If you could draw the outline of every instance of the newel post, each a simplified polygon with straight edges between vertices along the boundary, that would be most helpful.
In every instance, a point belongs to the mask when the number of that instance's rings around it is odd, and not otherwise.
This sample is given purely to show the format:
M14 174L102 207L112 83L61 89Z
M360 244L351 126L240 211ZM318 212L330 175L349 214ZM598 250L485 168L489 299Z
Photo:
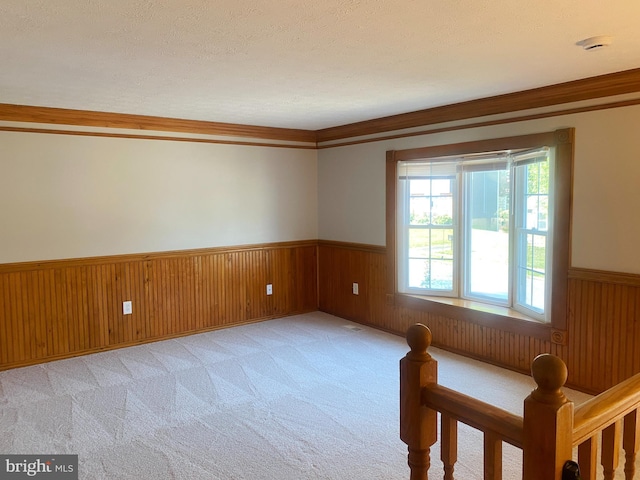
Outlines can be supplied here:
M574 408L573 403L567 399L562 390L567 378L567 368L563 361L558 357L548 354L542 354L535 358L532 365L532 375L538 387L524 400L523 480L561 480L563 464L572 458L573 413Z
M437 415L436 411L424 407L421 401L422 389L426 384L437 383L437 362L426 352L431 343L432 336L430 330L425 325L415 324L408 329L406 337L407 342L411 349L404 358L400 360L400 439L408 445L408 461L411 471L410 480L428 480L428 471L430 464L430 448L435 442L437 438Z

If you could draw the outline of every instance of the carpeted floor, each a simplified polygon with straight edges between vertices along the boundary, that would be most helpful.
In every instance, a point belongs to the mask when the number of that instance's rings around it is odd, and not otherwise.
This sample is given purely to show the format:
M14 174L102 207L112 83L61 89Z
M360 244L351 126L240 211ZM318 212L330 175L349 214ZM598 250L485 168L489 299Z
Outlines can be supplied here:
M0 372L0 454L79 454L80 479L230 479L300 480L304 479L407 480L406 447L399 439L398 386L398 362L408 349L404 339L317 312L33 366ZM439 362L440 383L522 415L522 402L534 387L531 378L432 348L432 354ZM459 437L459 461L456 467L457 479L482 479L482 435L461 425ZM504 479L520 479L521 453L505 444ZM442 478L438 445L432 451L430 478ZM578 404L590 397L567 389L566 394Z

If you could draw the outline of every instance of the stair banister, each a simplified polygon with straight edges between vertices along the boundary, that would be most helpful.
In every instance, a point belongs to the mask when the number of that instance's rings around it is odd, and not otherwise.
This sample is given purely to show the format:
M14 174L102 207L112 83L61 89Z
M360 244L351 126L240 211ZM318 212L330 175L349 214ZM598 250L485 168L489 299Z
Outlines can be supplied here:
M408 462L410 469L410 480L428 480L428 470L430 466L430 447L437 441L437 411L424 407L421 398L422 388L428 384L437 382L437 363L426 350L431 344L431 332L427 327L421 324L415 324L408 329L406 337L410 350L400 362L400 437L408 446Z

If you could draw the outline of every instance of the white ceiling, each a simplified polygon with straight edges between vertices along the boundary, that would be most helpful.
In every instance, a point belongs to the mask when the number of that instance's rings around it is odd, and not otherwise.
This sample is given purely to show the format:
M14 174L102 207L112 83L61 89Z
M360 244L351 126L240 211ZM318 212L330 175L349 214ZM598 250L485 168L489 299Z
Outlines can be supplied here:
M291 128L317 129L640 67L640 0L297 0L0 0L0 103L45 106ZM614 44L599 50L585 51L575 43L593 35L612 35Z

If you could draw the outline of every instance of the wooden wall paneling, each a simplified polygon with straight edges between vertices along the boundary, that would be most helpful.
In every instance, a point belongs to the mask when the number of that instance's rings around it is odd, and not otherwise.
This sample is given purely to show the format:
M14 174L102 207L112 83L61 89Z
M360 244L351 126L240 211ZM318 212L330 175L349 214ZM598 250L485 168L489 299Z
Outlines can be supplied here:
M276 297L277 300L275 309L269 312L269 316L279 316L290 307L298 303L298 291L302 291L305 285L299 283L301 279L298 279L297 270L297 256L296 252L289 248L276 250L272 260L273 264L270 264L268 271L275 276L277 283L285 286L280 296Z
M102 274L99 280L103 283L104 295L105 311L104 309L105 320L108 326L108 336L106 340L106 345L115 345L120 343L119 335L120 329L116 327L114 315L115 315L113 304L117 304L118 299L116 293L115 281L116 273L116 266L112 264L103 265Z
M169 334L168 319L167 311L171 305L166 305L168 301L167 296L166 283L163 279L163 268L164 266L163 259L154 259L149 262L149 276L151 284L150 292L153 291L153 301L150 307L151 311L150 323L152 330L149 334L151 338L161 338Z
M169 326L169 334L174 335L182 329L180 323L183 315L182 314L183 302L181 294L181 281L180 277L181 271L179 263L180 263L180 259L176 258L171 258L163 261L165 272L163 279L167 281L168 293L171 300L171 306L167 310L170 319Z
M189 258L183 258L177 260L176 264L179 274L177 275L178 285L178 289L177 293L179 302L177 329L174 333L187 332L195 330L195 325L190 298L194 283L192 264Z
M234 284L236 285L236 289L241 292L241 296L238 297L237 306L240 310L240 318L245 321L248 313L247 309L247 305L249 301L249 292L247 286L248 279L246 270L249 266L245 252L240 252L235 254L236 260L234 264L234 272L233 270Z
M593 344L594 320L596 316L595 309L594 286L581 281L574 281L570 286L570 291L573 286L572 295L576 295L576 307L575 314L572 320L574 323L573 331L581 334L570 338L572 355L570 363L573 370L569 372L568 380L572 383L585 384L593 384L592 374L593 370L591 366L593 358L597 356L597 352L594 352L592 348Z
M299 300L299 293L305 288L303 279L299 278L297 269L298 257L298 252L290 248L276 250L277 255L274 263L270 265L268 271L275 275L277 279L277 283L285 286L280 296L276 297L276 308L269 313L270 316L279 316L286 312L288 308L295 308L294 306L300 304Z
M99 280L102 270L102 266L98 265L91 265L91 296L93 300L91 304L90 314L92 329L91 348L101 348L107 344L108 334L108 325L104 313L106 306L102 284Z
M601 385L605 385L612 381L613 376L612 367L612 353L609 349L613 335L613 325L617 320L613 316L609 316L609 321L603 321L613 309L612 299L613 291L612 285L604 284L600 286L601 292L601 300L598 323L600 332L598 342L601 355L598 360L603 364L604 370L600 372L598 380Z
M55 303L56 307L55 314L55 326L57 337L57 349L55 353L63 355L71 351L71 341L70 326L68 318L67 299L67 280L65 268L54 268L54 278L52 287L55 292Z
M305 286L299 284L296 272L296 256L294 251L289 248L282 248L273 250L265 251L265 267L266 279L262 289L265 294L266 283L272 283L274 290L271 298L267 297L265 314L269 317L280 316L294 303L297 296L296 292Z
M133 273L130 279L132 288L130 298L133 308L133 333L135 340L139 341L148 338L148 334L146 330L147 304L144 292L144 263L139 261L129 263Z
M176 289L175 270L172 264L176 260L172 258L167 259L162 259L159 261L160 273L158 280L162 286L162 307L160 320L164 328L164 333L163 337L173 335L177 329L177 323L178 313L180 306L178 300Z
M264 302L272 303L273 298L267 298L266 293L266 277L264 269L264 252L260 250L244 252L240 255L244 264L239 273L243 279L242 284L246 291L245 312L244 319L256 318L260 318L264 316L263 309Z
M217 314L218 312L217 320L221 326L226 323L226 317L229 313L229 309L227 307L228 298L225 294L226 290L225 289L229 282L227 272L227 265L228 259L226 254L213 255L215 260L215 264L214 268L217 276L215 300L217 307Z
M153 333L152 338L161 338L169 334L168 319L167 311L171 305L166 305L169 300L167 300L166 282L163 281L163 259L153 259L150 263L150 280L152 283L152 291L154 292L153 313L152 319Z
M266 252L262 250L257 250L250 252L245 252L244 257L247 264L243 273L246 279L247 293L247 306L246 319L259 318L264 318L269 307L273 308L274 300L274 296L266 296L266 285L268 276L266 270ZM271 276L269 281L274 281Z
M247 270L251 267L251 263L248 258L246 252L240 252L236 254L237 262L235 263L234 276L236 280L237 289L242 290L242 296L238 305L241 311L241 318L243 322L248 318L249 312L248 306L252 298L252 291L250 287L256 288L249 284L251 276Z
M33 272L26 272L21 275L21 283L25 291L22 297L24 314L25 338L29 347L31 357L39 358L40 354L39 344L41 335L36 310L37 299L39 295L34 277Z
M13 357L14 361L21 361L24 357L23 333L20 327L22 319L19 301L19 286L16 279L19 279L19 274L12 273L12 274L7 275L9 293L8 297L9 309L9 320L8 337L10 340L13 351Z
M21 359L31 358L35 356L31 349L32 340L29 335L30 331L28 305L28 287L25 283L26 276L24 272L22 272L16 276L15 281L17 309L18 313L18 323L15 325L19 333L21 349Z
M172 327L171 334L174 335L181 332L190 330L190 319L187 318L187 306L188 300L186 297L189 291L187 274L188 264L184 258L174 258L167 262L171 278L171 290L175 307L172 311Z
M60 321L66 334L65 339L67 352L72 352L77 351L74 342L77 335L74 333L73 312L74 307L71 289L72 289L68 278L69 272L69 268L62 268L59 272L59 287L60 295L58 304L59 308Z
M113 335L114 341L109 345L124 344L131 341L130 328L130 323L122 311L122 303L127 300L128 295L126 281L127 269L126 271L127 264L124 262L113 265L112 290L113 293L110 308L111 314L109 319L112 325Z
M209 326L218 325L223 325L226 311L223 294L225 282L225 268L226 256L223 254L213 254L209 256L210 270L213 279L211 296L212 308L210 322Z
M581 289L576 288L576 280L569 280L569 286L568 291L573 293L569 294L568 303L568 327L567 336L570 349L575 350L575 344L582 345L586 342L586 330L576 328L578 322L575 321L577 312L581 301L582 293ZM571 382L584 383L583 370L578 368L582 362L582 358L574 355L567 363L568 372L571 377Z
M168 309L168 313L171 319L169 334L174 335L182 330L183 308L183 303L181 274L182 270L180 267L180 258L172 258L164 261L166 278L168 280L168 290L172 305L172 308Z
M567 335L566 345L471 323L461 318L455 319L387 304L384 282L385 253L372 251L368 247L321 241L318 249L319 309L329 313L397 333L404 333L412 323L424 322L432 329L434 340L433 345L529 374L532 359L540 353L552 353L561 357L567 364L569 371L568 385L593 393L601 392L640 371L640 276L610 272L596 272L571 269L568 282ZM351 293L351 281L364 281L360 286L361 296L367 300L360 304Z
M0 321L0 361L3 364L7 364L13 356L12 343L10 340L10 329L8 323L10 316L10 303L8 297L9 292L8 275L0 275L0 317L4 321Z
M241 321L244 321L245 310L243 306L245 303L245 298L246 294L241 273L240 259L237 253L229 253L227 257L225 265L225 280L224 284L225 288L223 295L226 304L225 309L226 314L224 324L230 324L233 318L237 318Z
M259 294L256 299L257 303L262 306L259 316L253 318L269 317L268 316L276 315L284 303L291 286L286 274L290 266L290 262L286 254L288 253L287 249L275 249L261 251L261 261L260 268L257 269L258 275L256 290ZM266 294L266 285L271 283L273 292L270 296Z
M201 303L199 300L199 296L201 292L202 284L202 278L200 264L199 262L201 255L188 257L186 259L189 263L189 269L191 273L186 304L187 306L187 320L191 320L190 326L192 331L196 331L200 330L201 318Z
M298 284L304 287L300 290L300 298L297 311L312 311L318 309L319 296L318 273L318 250L316 246L309 246L297 250L297 254L299 263L298 276L299 279Z
M226 274L226 255L222 254L215 254L211 256L212 264L212 268L215 276L213 297L214 309L214 316L211 321L216 323L222 326L225 322L225 316L227 312L224 293L225 286L227 282L225 274Z
M227 307L228 314L225 320L225 324L231 323L234 317L244 321L246 313L246 293L245 282L241 272L244 267L243 256L239 253L234 253L229 255L227 263L227 277L225 283L226 288L225 292L225 296L228 300Z
M40 316L40 305L43 292L40 286L38 278L38 271L29 273L27 287L30 292L38 292L34 295L27 295L29 303L29 310L28 321L31 328L32 342L32 353L37 358L44 358L46 355L46 327L43 326L45 319Z
M212 307L211 308L212 276L212 272L210 268L210 261L211 255L202 255L198 257L197 265L199 277L200 278L197 289L194 293L197 304L198 317L197 328L199 330L203 330L209 327Z
M153 338L155 334L153 322L155 314L154 303L155 297L155 293L151 279L152 272L151 263L148 259L142 262L142 280L143 285L141 293L145 300L144 309L145 314L144 317L144 324L145 338Z
M12 286L11 275L6 273L3 277L3 292L5 319L4 324L3 350L6 350L7 362L15 361L18 357L17 351L17 343L16 339L17 333L14 326L13 297L14 292Z
M64 292L65 288L63 272L63 268L55 268L53 271L52 314L55 320L53 321L54 349L53 355L63 355L69 353L69 337L68 326L64 309Z
M627 319L625 336L626 340L626 348L629 353L627 359L630 355L633 359L632 364L632 372L640 372L640 348L633 344L638 340L634 339L640 339L640 319L638 315L638 307L640 299L640 288L631 288L629 292L629 302L627 306Z
M86 320L84 316L83 293L84 287L82 273L82 268L76 268L66 269L67 280L68 284L67 293L69 303L72 307L71 324L73 328L73 351L82 351L85 347L85 342L86 338L85 329Z
M170 337L234 324L315 310L318 304L318 270L316 241L307 241L282 245L174 252L0 265L0 368L7 368ZM133 313L127 316L122 313L123 301L132 301ZM274 294L268 297L265 290L267 281L274 285Z
M620 337L621 325L626 319L622 318L620 309L622 298L622 289L620 285L610 285L609 288L608 302L610 317L613 321L610 330L606 336L606 340L607 362L610 366L611 380L615 384L620 383L619 357L624 354L622 347L622 342Z
M89 348L88 324L88 320L86 308L87 300L86 296L87 290L86 271L86 267L81 267L70 270L74 282L75 316L73 322L77 329L77 335L76 339L77 351L83 351Z
M606 346L605 337L607 334L607 329L608 325L601 321L603 312L606 311L606 306L603 306L604 297L603 292L604 285L591 283L589 286L594 298L594 312L593 323L594 333L593 354L591 362L599 362L592 370L592 383L596 388L604 390L603 386L606 384L603 370L597 367L600 365L605 365ZM589 348L589 346L584 346L584 348Z
M206 272L203 271L203 256L191 257L194 273L194 281L193 288L191 292L191 304L194 310L194 327L196 331L204 329L205 325L204 316L205 318L206 302L207 298L205 294L206 282Z
M295 253L296 263L296 283L298 287L296 290L296 299L294 305L296 311L306 312L310 311L317 310L319 301L318 288L318 257L317 246L297 249Z
M45 339L47 346L47 355L52 355L56 353L56 344L54 334L55 310L54 299L55 299L53 287L53 271L49 269L40 272L41 287L44 294L43 294L41 306L41 314L45 321Z
M633 351L627 350L627 336L628 326L633 324L633 319L629 317L629 305L631 302L630 295L634 288L619 286L621 289L621 295L618 303L619 307L618 314L622 320L619 327L619 335L621 339L618 358L616 360L618 364L619 378L625 378L627 372L625 363L633 363L624 360L628 358L633 358ZM632 366L630 370L632 373Z

